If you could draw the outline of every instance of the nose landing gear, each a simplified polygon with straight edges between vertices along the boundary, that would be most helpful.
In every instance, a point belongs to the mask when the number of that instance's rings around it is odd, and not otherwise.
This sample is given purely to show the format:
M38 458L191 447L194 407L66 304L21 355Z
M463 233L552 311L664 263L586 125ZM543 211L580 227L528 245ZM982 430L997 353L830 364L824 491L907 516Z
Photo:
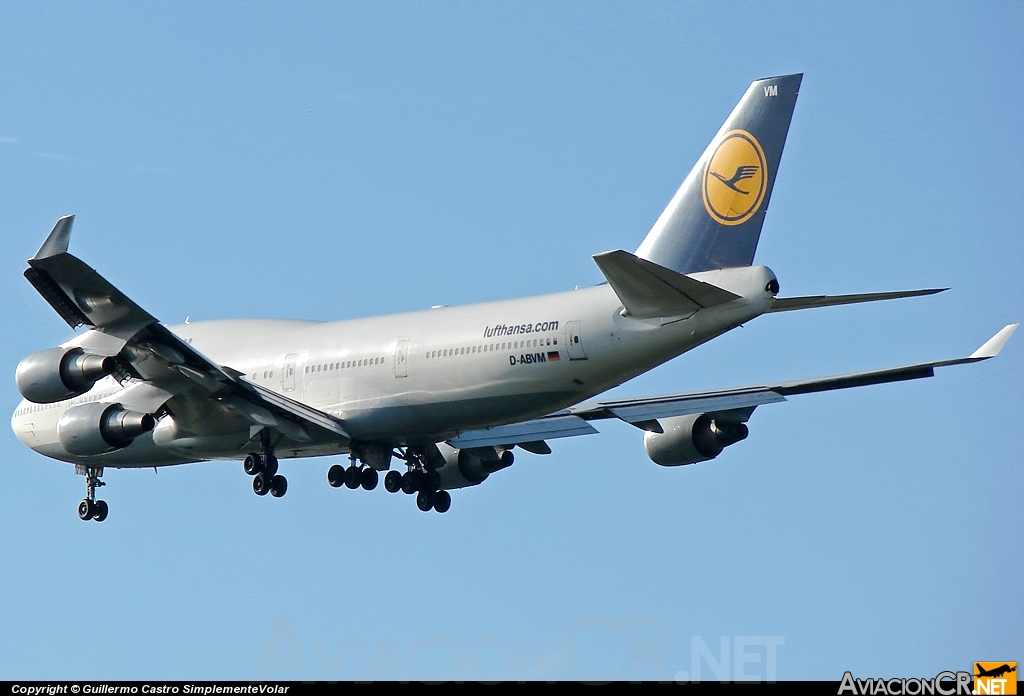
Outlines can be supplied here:
M108 505L104 500L95 500L95 489L106 484L99 479L103 474L103 468L78 465L75 472L86 476L86 497L78 504L78 515L84 522L91 519L100 522L104 521L108 514Z

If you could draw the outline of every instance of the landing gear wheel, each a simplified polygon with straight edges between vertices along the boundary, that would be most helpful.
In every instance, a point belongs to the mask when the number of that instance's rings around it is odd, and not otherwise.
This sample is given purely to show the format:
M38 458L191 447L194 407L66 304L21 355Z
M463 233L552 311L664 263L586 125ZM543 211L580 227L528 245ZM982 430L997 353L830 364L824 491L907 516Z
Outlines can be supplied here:
M440 483L440 477L438 473L434 471L423 473L420 476L418 489L425 492L432 493L438 490Z
M402 489L402 475L397 471L390 471L385 475L384 482L384 488L390 493L396 493Z
M253 483L252 485L254 493L259 496L265 496L270 490L271 483L270 478L265 472L259 472L253 479Z
M360 487L361 483L361 472L358 466L352 465L345 470L344 483L350 489L354 490Z
M94 508L92 517L95 521L100 522L104 521L107 517L108 513L108 506L106 502L102 500L98 500L93 502L93 508Z
M262 463L263 459L261 455L257 453L250 453L245 458L243 462L243 468L246 474L253 476L257 474L262 468Z
M433 507L434 501L434 494L422 491L418 493L416 502L419 509L424 512L430 511Z
M330 467L327 473L327 477L329 484L336 489L344 484L345 474L345 468L337 464Z
M413 475L418 472L410 471L405 473L401 477L401 489L403 493L411 495L417 491L417 478Z
M273 497L278 498L284 496L287 491L287 479L281 475L276 475L271 479L270 488L270 493Z
M451 495L446 491L442 490L437 492L434 497L433 509L439 513L445 513L450 509L451 503Z
M378 484L379 479L379 475L377 471L369 467L365 467L361 473L361 485L366 491L374 490Z
M92 518L95 510L93 502L88 499L83 499L78 506L78 514L81 520L88 520Z
M272 477L276 475L278 470L278 459L272 454L268 454L263 457L262 467L262 471L266 473L268 477Z

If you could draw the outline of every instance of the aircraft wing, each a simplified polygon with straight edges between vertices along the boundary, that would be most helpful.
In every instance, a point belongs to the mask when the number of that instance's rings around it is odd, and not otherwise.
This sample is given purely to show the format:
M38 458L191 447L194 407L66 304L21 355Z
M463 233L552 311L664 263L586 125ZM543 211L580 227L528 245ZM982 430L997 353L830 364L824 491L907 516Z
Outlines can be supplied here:
M815 378L720 390L684 393L628 399L588 402L569 409L570 413L586 420L617 418L636 425L642 425L659 418L705 413L752 409L756 406L784 401L789 396L930 377L934 375L934 368L977 362L995 357L1017 327L1013 324L1005 327L968 357Z
M491 445L507 445L586 434L596 432L587 421L616 418L646 430L661 432L657 419L704 413L730 414L735 421L746 421L757 406L786 401L788 396L931 377L935 368L972 363L995 357L1019 325L1012 324L1005 327L968 357L808 379L718 390L679 393L656 396L586 402L549 416L517 424L462 433L448 443L456 447L477 447Z
M35 256L29 260L25 276L47 301L72 328L85 325L93 329L78 340L79 345L117 358L119 370L116 376L124 383L135 382L125 396L128 405L154 412L175 396L217 401L227 405L257 426L271 427L295 442L348 441L348 436L340 419L248 381L238 371L219 365L173 333L82 261L67 252L74 216L68 216L60 219Z

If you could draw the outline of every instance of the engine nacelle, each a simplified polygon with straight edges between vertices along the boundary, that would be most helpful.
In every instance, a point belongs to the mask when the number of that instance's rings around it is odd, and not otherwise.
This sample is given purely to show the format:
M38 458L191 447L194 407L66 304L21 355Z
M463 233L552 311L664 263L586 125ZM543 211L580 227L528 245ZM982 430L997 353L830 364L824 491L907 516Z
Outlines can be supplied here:
M81 348L53 348L31 354L20 362L16 371L16 380L19 391L26 399L35 403L51 403L75 397L88 392L98 380L112 373L116 368L115 358L85 353Z
M436 469L440 477L440 489L450 490L481 484L491 473L511 466L514 461L514 454L509 450L492 447L483 447L460 450L439 442L437 446L444 458L445 465Z
M152 415L126 410L121 404L89 403L76 406L66 411L59 419L57 425L58 437L64 449L71 454L86 456L102 454L124 448L132 443L135 438L153 429L155 422Z
M644 438L644 448L651 461L663 466L678 466L710 460L718 456L725 447L748 437L748 428L744 423L725 420L708 414L697 414L658 419L664 433L646 432Z

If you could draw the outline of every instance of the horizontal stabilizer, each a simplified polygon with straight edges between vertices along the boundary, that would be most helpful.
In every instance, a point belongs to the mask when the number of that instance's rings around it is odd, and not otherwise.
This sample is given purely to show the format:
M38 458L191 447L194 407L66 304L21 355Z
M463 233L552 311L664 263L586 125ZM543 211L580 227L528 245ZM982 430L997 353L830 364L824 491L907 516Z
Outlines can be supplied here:
M821 307L834 306L922 296L936 294L949 289L947 288L918 290L840 295L830 296L824 295L783 298L776 298L768 312L779 312Z
M726 303L739 297L731 292L710 284L702 282L622 250L593 255L595 261L624 306L624 315L643 319L661 317L674 317L691 315L700 309Z

